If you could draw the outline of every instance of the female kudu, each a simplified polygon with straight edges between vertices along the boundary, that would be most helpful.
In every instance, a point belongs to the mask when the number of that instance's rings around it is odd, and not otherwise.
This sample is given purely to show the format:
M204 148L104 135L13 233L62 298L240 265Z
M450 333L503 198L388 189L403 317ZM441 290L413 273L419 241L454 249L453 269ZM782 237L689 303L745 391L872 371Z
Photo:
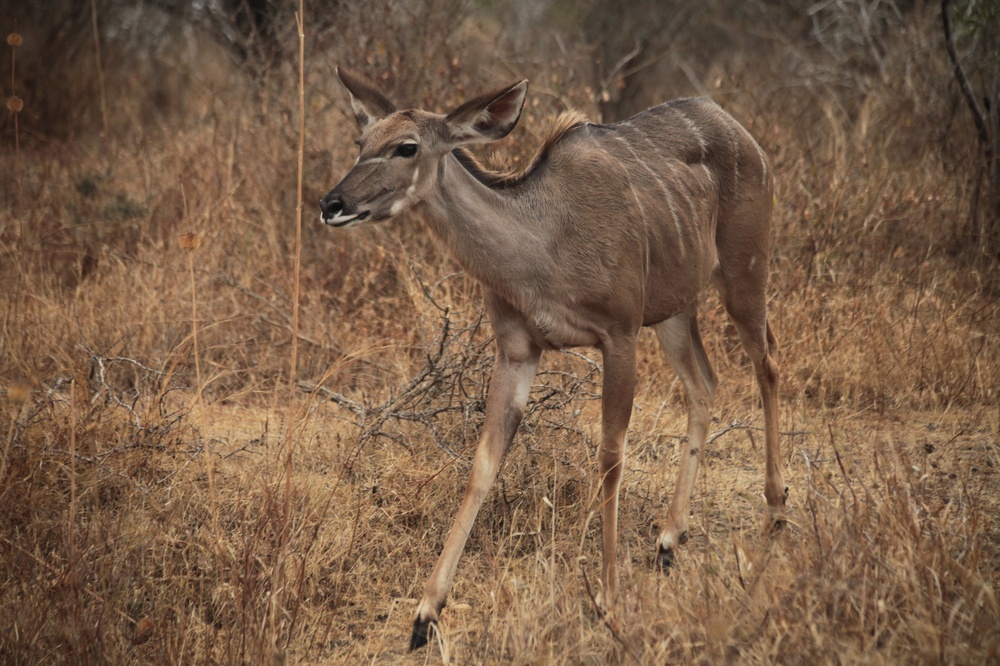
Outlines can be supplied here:
M710 99L683 99L658 106L617 124L590 124L574 115L563 116L531 165L520 174L498 174L480 166L462 146L495 141L507 135L518 122L527 90L526 80L468 101L444 116L420 110L399 110L370 83L345 69L337 70L362 131L359 158L341 182L321 200L322 222L339 228L388 219L410 209L420 212L466 271L482 283L497 346L496 363L489 386L484 427L460 509L418 606L410 649L426 644L430 625L437 621L474 521L519 424L543 349L596 346L603 354L602 433L599 461L603 495L601 605L607 609L615 603L618 581L616 558L618 495L636 379L636 339L641 326L653 327L668 359L685 386L689 412L686 446L667 520L657 542L659 564L668 567L686 536L690 499L701 450L705 442L717 382L700 338L696 315L699 293L711 281L718 289L754 367L764 410L766 447L765 495L774 521L782 522L785 499L778 440L778 369L769 351L775 343L767 322L766 303L773 182L767 158L749 133Z

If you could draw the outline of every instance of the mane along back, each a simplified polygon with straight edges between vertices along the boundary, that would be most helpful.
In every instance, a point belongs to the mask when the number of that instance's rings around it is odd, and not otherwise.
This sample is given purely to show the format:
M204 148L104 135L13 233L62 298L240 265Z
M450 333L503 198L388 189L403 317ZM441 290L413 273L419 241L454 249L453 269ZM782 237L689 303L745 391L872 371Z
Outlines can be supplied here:
M571 130L587 122L583 114L574 110L561 113L554 121L540 148L527 167L519 171L511 165L490 166L482 164L466 147L457 147L452 152L462 166L480 182L491 188L504 189L518 185L530 176L547 158L553 147Z

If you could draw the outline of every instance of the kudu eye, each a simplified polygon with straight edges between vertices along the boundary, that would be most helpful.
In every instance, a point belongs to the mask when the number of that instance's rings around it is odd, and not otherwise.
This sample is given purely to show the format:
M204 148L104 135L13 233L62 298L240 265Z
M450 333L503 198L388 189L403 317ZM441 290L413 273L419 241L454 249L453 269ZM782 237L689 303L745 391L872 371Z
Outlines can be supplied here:
M407 142L400 145L396 148L393 154L394 157L411 158L416 155L418 148L418 143Z

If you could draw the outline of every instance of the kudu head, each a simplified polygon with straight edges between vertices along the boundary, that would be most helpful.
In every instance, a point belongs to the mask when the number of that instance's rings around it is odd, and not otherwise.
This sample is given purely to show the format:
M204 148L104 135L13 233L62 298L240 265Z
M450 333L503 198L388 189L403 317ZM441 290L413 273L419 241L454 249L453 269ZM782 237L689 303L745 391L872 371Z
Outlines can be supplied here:
M360 154L354 165L337 186L320 201L321 221L330 226L345 228L367 221L388 220L424 199L436 186L440 161L459 145L491 142L505 137L518 122L527 90L526 80L474 98L445 115L418 110L398 110L373 84L344 68L337 68L338 76L350 95L352 107L362 133L359 140Z

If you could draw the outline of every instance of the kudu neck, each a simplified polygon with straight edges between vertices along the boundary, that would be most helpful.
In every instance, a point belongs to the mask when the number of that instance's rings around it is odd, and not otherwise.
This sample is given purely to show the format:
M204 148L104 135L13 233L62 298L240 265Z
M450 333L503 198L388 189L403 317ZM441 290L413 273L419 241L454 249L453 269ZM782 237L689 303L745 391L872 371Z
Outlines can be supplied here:
M447 245L453 256L469 273L489 287L505 292L528 280L537 279L539 269L548 264L544 256L544 229L537 205L532 205L530 192L535 190L531 183L523 183L516 189L495 189L481 182L450 153L440 162L437 185L423 203L423 212L433 232Z

